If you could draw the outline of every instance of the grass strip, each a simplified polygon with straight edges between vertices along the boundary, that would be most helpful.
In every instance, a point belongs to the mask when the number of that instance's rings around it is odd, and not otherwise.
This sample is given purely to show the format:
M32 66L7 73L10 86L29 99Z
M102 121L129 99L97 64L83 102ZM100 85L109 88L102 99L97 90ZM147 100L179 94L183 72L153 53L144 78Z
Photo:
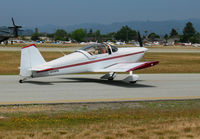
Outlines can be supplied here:
M169 101L147 102L137 102L102 104L79 104L71 105L73 104L53 105L36 105L14 106L0 106L0 137L2 138L6 137L27 138L198 138L200 134L200 100L190 100L188 101Z
M140 61L160 61L160 64L154 67L149 68L136 71L134 72L137 73L200 73L200 53L156 53L150 52L144 55L146 56ZM19 70L18 68L20 65L20 52L6 52L1 51L0 54L0 75L15 75L19 74ZM47 62L48 61L61 57L63 54L59 52L41 52ZM69 54L69 51L64 53Z

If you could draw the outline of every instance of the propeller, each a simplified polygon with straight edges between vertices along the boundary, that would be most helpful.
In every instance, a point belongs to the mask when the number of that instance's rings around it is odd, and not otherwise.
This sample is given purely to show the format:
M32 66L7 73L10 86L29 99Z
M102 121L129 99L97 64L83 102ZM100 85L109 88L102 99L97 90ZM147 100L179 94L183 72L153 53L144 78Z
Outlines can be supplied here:
M138 32L138 40L140 47L144 47L142 39L139 31ZM145 56L144 54L143 59L145 62Z
M13 27L8 27L9 29L13 29L13 31L14 37L18 37L19 28L22 28L22 26L17 26L14 21L13 16L12 19Z
M143 44L141 36L139 30L138 33L138 40L140 47L143 47Z

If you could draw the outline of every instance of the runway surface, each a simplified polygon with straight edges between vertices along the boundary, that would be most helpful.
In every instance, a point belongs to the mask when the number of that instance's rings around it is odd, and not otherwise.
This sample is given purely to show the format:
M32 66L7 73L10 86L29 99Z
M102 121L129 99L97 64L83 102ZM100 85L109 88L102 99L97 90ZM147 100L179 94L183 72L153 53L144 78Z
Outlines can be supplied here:
M149 100L154 100L177 99L193 99L200 98L200 74L140 74L140 80L135 84L130 84L120 81L128 75L122 74L118 74L116 80L113 81L101 80L99 78L102 74L93 74L91 75L70 75L50 77L41 78L37 78L31 79L22 84L18 83L19 77L10 75L11 76L0 76L0 104L19 104L42 103L60 103L83 102L96 102L119 101L126 101Z
M150 50L147 52L156 52L160 53L158 52L174 53L200 53L200 48L193 48L189 49L179 48L175 49L177 48L172 49L174 48L147 48ZM39 47L39 50L45 52L60 52L62 51L73 52L83 47L73 47L57 48L59 47L49 48ZM0 47L0 51L19 51L22 49L19 47Z

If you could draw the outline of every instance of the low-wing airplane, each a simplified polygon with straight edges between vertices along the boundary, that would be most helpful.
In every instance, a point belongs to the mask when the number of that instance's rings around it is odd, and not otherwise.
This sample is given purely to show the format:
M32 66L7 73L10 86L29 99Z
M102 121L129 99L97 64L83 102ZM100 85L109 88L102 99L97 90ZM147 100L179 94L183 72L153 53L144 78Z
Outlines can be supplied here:
M116 76L116 72L128 72L131 74L123 80L130 83L136 83L139 77L138 75L132 75L132 71L149 67L153 66L159 63L158 61L148 62L138 62L144 55L148 49L143 47L122 48L118 48L114 46L107 44L102 44L98 43L96 44L92 44L82 48L70 54L48 62L46 62L40 53L35 44L32 44L22 48L21 51L21 56L20 73L21 79L18 81L21 83L30 78L58 75L77 73L92 72L104 72L108 73L101 77L101 79L113 80Z

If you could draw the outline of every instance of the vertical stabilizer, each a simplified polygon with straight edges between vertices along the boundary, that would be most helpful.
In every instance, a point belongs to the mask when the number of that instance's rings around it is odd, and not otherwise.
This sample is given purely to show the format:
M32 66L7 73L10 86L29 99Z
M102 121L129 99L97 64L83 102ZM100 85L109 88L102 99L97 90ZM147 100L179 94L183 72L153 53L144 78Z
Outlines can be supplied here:
M32 74L31 68L34 66L36 66L42 64L46 62L40 53L38 49L37 49L35 44L32 44L22 48L21 50L21 54L20 69L20 76L26 77L30 77Z

